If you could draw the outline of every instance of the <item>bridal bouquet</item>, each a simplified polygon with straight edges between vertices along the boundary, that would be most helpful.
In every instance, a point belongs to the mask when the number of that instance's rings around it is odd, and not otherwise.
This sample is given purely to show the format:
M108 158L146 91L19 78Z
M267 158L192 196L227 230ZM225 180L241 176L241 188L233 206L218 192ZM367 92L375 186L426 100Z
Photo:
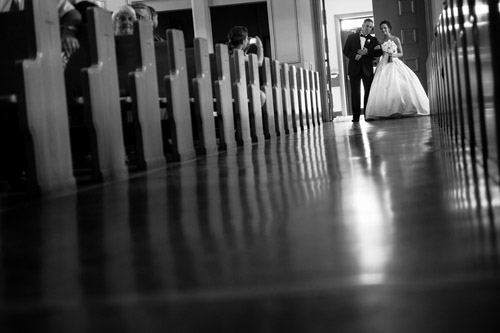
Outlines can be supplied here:
M389 56L388 62L392 62L392 58L391 54L396 53L397 51L397 46L392 40L388 40L381 45L382 50L390 55Z

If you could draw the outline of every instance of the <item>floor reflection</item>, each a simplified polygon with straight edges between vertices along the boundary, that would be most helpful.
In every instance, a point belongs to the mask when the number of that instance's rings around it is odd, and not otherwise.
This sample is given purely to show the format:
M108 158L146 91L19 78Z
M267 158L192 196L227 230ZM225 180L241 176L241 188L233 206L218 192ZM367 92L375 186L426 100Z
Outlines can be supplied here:
M243 331L278 328L287 331L312 331L310 315L339 332L354 322L359 332L373 326L380 331L406 331L393 313L404 310L412 324L423 318L435 318L432 304L465 306L499 310L492 290L498 290L498 235L499 191L478 168L476 176L472 175L471 162L428 117L357 123L338 122L266 142L168 166L165 170L136 175L129 180L86 189L73 196L35 203L3 211L0 215L0 310L5 319L0 325L10 328L19 327L26 331L96 332L119 331L198 331L215 317L229 318L216 328L222 329L250 321ZM297 325L291 329L273 321L277 316ZM464 292L471 298L456 299Z

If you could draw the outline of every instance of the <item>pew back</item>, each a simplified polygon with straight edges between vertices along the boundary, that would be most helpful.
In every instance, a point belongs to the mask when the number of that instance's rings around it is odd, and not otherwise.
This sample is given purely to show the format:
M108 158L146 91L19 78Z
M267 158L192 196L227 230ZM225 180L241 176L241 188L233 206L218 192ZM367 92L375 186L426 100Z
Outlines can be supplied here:
M258 70L258 62L256 54L248 54L245 58L245 65L246 73L249 104L249 114L251 134L253 142L263 142L264 138L262 114L261 101L261 95Z
M233 101L230 69L228 49L226 45L222 44L216 44L215 53L210 55L211 69L214 97L215 95L216 105L217 119L219 126L220 140L219 147L222 149L230 149L236 147L235 131L233 109Z
M194 47L192 56L187 56L188 61L187 64L188 68L192 68L187 72L191 82L192 96L194 100L194 106L196 126L198 131L198 136L200 143L200 151L206 154L210 154L217 151L215 128L212 83L212 79L210 69L210 62L208 50L208 43L206 39L200 38L195 38L194 43ZM194 68L194 74L192 71Z
M158 82L157 77L155 51L152 24L141 20L134 22L134 34L129 36L115 36L118 71L119 73L120 95L130 93L132 104L132 112L137 154L137 167L142 170L163 167L165 163L161 130L161 122L159 104Z
M24 142L27 159L26 168L30 189L34 192L48 195L75 190L75 180L73 176L66 101L64 83L58 20L56 5L52 0L27 0L24 11L19 13L3 13L0 17L1 24L8 24L9 16L20 20L21 24L17 21L8 29L0 31L0 43L4 46L12 31L12 27L20 27L16 33L22 34L9 47L9 51L1 51L10 57L10 62L5 64L13 72L12 81L2 76L2 81L12 84L11 88L3 88L5 92L17 94L17 109L21 128L24 134Z
M236 133L237 143L240 145L246 145L251 144L250 121L249 116L248 95L245 68L245 56L242 50L235 50L230 59L231 69L232 87L234 102L234 110Z
M284 75L288 75L290 86L291 111L291 116L294 132L301 132L301 127L300 108L299 95L297 81L297 68L293 65L289 65L289 73L284 73Z
M100 181L105 181L126 178L128 174L125 163L125 156L119 95L118 74L116 61L115 44L111 19L107 11L97 7L88 9L88 49L91 66L82 70L83 88L86 115L89 119L90 133L93 161L93 176Z
M272 73L271 63L269 58L265 57L262 65L260 69L261 85L261 89L264 93L266 97L266 101L262 108L263 122L265 139L276 138L276 133L275 118L273 88L272 78L271 71Z
M173 158L179 160L184 160L191 159L195 157L190 106L188 77L187 76L186 55L183 32L179 30L167 29L168 61L168 75L164 76L167 99L167 111L169 120L173 151Z

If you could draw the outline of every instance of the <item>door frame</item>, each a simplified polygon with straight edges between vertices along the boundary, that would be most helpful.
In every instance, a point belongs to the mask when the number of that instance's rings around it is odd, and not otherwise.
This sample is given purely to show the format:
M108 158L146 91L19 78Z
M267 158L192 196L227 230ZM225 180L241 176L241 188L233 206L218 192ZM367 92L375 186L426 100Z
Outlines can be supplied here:
M339 61L339 74L340 82L341 100L342 116L347 116L347 98L346 75L347 69L344 68L344 63L343 46L341 42L341 20L351 19L355 19L368 16L373 18L373 11L367 11L365 12L360 12L334 15L335 33L336 44L338 61Z

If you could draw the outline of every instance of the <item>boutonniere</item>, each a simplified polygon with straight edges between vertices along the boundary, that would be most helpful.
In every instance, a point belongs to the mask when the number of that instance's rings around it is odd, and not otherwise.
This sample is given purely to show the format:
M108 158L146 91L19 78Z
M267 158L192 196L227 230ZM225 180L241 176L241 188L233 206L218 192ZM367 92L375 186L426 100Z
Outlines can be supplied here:
M371 40L372 39L367 38L365 42L365 45L369 44Z

